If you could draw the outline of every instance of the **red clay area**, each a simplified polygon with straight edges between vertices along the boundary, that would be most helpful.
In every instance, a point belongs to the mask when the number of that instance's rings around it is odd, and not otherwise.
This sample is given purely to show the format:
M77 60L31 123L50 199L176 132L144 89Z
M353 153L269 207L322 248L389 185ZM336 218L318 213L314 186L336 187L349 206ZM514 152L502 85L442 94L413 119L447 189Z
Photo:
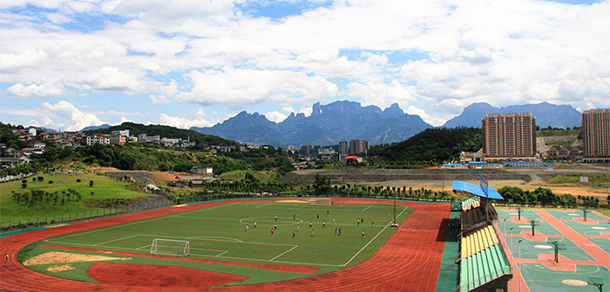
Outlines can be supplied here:
M221 273L189 268L174 266L165 266L134 264L117 263L100 262L93 265L87 270L87 274L93 279L104 284L116 286L129 286L155 288L159 287L170 288L181 288L200 287L220 285L247 279L247 277L232 275Z
M207 260L203 259L181 258L178 260L185 261L207 263L228 265L254 267L258 268L278 271L298 273L315 274L319 269L319 267L273 264L256 264L236 262L220 261ZM101 250L53 245L40 245L40 247L45 247L68 250L75 250L100 253L122 255L137 257L162 258L172 260L177 260L177 258L168 256L146 254L114 251Z
M0 251L3 256L0 272L0 289L26 291L215 291L255 291L259 292L270 291L435 291L443 253L448 226L444 220L450 219L450 204L438 204L406 202L397 203L413 207L414 211L385 244L372 258L357 265L334 272L299 279L268 283L225 287L195 286L184 287L138 286L128 286L125 282L100 284L63 279L34 272L15 261L18 251L33 243L53 236L98 228L203 208L240 201L219 201L192 205L166 208L74 223L66 226L32 231L0 238ZM9 263L4 263L4 256L7 252L9 256ZM342 199L332 199L336 203L341 203ZM367 199L358 199L357 202L367 202ZM158 269L165 269L159 265Z

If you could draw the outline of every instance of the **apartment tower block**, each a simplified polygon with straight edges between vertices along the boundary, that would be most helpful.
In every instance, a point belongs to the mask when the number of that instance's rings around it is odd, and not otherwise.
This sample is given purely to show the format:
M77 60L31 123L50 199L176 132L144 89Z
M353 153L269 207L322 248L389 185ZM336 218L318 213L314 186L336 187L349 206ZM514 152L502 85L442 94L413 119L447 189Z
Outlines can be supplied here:
M500 157L504 158L523 157L534 157L536 149L536 130L535 117L530 113L504 113L500 114L488 114L482 119L483 141L483 154L487 157Z
M589 158L610 158L610 109L591 109L582 113L582 127L581 132L583 143L583 156Z

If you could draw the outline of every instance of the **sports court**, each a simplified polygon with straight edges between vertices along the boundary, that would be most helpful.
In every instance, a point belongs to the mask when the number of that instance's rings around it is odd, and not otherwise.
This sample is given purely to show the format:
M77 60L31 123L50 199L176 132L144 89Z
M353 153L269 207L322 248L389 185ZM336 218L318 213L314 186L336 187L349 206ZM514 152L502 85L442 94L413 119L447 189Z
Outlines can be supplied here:
M583 210L570 210L556 209L552 210L536 209L521 209L521 221L517 209L497 209L499 220L496 224L500 235L506 246L513 265L514 278L509 284L510 291L578 291L599 291L597 287L589 283L603 283L607 285L610 281L610 219L603 215L592 211L586 211L587 221ZM532 227L536 232L532 236ZM556 248L558 253L557 259L555 255Z

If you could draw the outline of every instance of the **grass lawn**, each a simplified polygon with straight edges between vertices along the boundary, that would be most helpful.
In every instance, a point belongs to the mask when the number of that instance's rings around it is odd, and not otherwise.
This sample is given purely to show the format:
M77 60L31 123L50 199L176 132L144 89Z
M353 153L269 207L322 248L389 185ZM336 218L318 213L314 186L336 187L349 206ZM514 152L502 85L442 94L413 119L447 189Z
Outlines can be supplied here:
M38 246L45 244L145 254L149 255L153 239L158 238L189 241L191 259L219 260L257 264L284 264L319 267L317 274L330 272L357 264L369 258L388 240L396 229L388 227L392 220L393 204L353 204L311 205L305 201L286 200L282 201L261 201L227 204L114 226L54 237L30 246L19 253L18 259L22 261L52 249ZM231 274L245 276L249 278L234 284L247 284L276 281L311 276L307 274L283 272L271 272L267 269L181 261L177 254L183 250L183 242L177 247L170 243L160 243L158 247L162 254L176 256L176 260L134 257L134 263L142 261L148 264L185 266L226 273L228 268ZM75 270L63 272L66 278L81 280L86 274L87 264ZM413 210L404 206L397 206L398 222L402 223ZM44 273L43 267L31 267ZM358 223L357 219L364 219L364 223ZM335 234L340 229L341 235Z
M146 193L130 190L128 189L129 183L123 182L103 176L82 174L80 175L58 175L42 174L28 178L27 187L22 189L22 181L16 181L4 183L0 186L0 221L4 221L67 213L85 210L95 209L96 203L109 199L122 198L128 200L148 195ZM52 193L57 191L60 197L56 205L53 200L48 201L38 202L33 206L29 207L23 201L18 202L12 198L12 191L19 193L25 193L33 190L41 190L47 192ZM73 196L69 201L66 197L63 204L61 204L62 193L68 190L69 188L81 194L82 199L76 202ZM40 176L44 177L43 181L33 181L32 178ZM91 188L89 184L91 180L95 182ZM78 178L82 181L79 183L75 182ZM54 181L50 185L49 181Z

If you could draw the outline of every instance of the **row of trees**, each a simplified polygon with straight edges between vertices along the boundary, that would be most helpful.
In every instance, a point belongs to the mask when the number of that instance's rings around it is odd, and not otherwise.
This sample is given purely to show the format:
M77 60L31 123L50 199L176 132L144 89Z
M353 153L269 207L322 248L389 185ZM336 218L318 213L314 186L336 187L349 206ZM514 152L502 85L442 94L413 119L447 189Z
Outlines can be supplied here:
M50 192L39 190L33 190L25 192L19 192L11 191L12 199L18 203L24 203L27 207L32 207L35 205L44 205L42 204L50 205L52 204L57 206L58 202L63 205L67 202L77 202L82 200L82 195L77 191L70 189L66 191L61 191ZM91 192L91 197L95 194Z
M533 191L521 189L517 187L512 187L506 186L499 189L498 192L503 196L505 200L512 200L513 203L523 205L561 206L570 207L576 207L582 205L592 207L598 207L600 201L597 197L591 196L583 196L579 195L575 197L570 194L564 194L560 196L553 193L550 189L539 187ZM608 198L610 201L610 196Z

